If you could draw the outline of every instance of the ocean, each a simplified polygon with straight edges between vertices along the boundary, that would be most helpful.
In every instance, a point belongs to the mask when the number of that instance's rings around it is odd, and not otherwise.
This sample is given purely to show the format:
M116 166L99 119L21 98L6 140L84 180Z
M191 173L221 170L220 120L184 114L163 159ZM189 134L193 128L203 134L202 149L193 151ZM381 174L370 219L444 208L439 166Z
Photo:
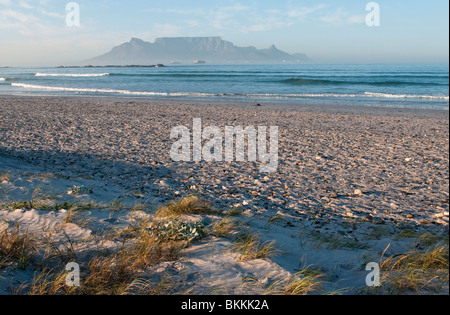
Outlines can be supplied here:
M449 109L449 64L413 64L355 65L348 64L334 65L302 64L262 65L205 65L170 65L166 67L144 68L129 67L71 68L40 67L36 68L0 68L0 95L83 96L145 97L158 98L225 100L276 103L337 105L347 105L402 108Z

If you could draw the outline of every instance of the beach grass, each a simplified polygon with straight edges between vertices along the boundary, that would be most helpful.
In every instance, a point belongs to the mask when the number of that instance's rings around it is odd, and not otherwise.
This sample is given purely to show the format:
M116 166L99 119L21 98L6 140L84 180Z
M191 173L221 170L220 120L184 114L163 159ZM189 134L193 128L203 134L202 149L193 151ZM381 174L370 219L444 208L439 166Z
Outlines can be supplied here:
M336 235L322 234L315 233L312 238L312 242L316 248L321 248L323 247L330 250L343 249L366 250L370 248L369 244L365 242L362 242L353 238L340 235Z
M215 237L227 238L231 236L235 233L236 229L240 224L236 219L229 217L225 217L213 226L212 233Z
M279 251L275 247L275 241L269 242L263 242L258 234L250 233L243 233L239 235L232 245L231 249L239 254L236 261L244 261L258 259L271 258L275 256Z
M81 244L71 240L66 234L65 240L56 239L56 229L50 230L38 241L36 237L26 231L20 232L19 225L14 229L4 229L0 235L0 270L14 266L20 269L34 270L35 276L31 282L10 290L18 294L41 295L116 295L139 294L172 294L179 293L180 284L173 280L170 275L161 275L159 282L142 278L143 272L152 268L163 262L174 262L180 259L182 251L190 246L197 240L209 236L234 239L229 248L229 253L236 253L236 262L246 262L259 259L270 259L280 253L274 241L262 241L261 235L249 231L239 232L242 221L234 216L218 216L214 224L208 226L201 221L193 222L182 222L182 215L209 215L215 211L209 204L198 197L186 197L159 208L153 218L136 220L136 224L120 231L113 231L95 242L121 240L122 245L115 249L90 251L84 254L81 248ZM448 256L448 243L439 236L430 233L406 235L402 237L414 237L425 250L414 249L404 254L380 259L382 287L362 290L361 294L439 294L448 290L449 273ZM325 275L313 268L305 268L289 277L270 282L264 290L265 295L290 295L327 294L325 288ZM81 261L83 284L79 287L66 286L65 280L68 272L59 266L72 261ZM350 240L322 238L314 240L329 249L366 249L355 245ZM69 210L61 225L87 223L81 216L80 212L74 208ZM262 286L259 282L247 278L243 280L246 286ZM184 292L192 292L184 286Z
M30 262L41 261L33 265L35 276L29 285L25 285L11 289L18 294L41 295L112 295L137 294L156 294L172 292L171 283L168 277L162 277L158 283L146 281L140 278L143 271L165 261L176 261L180 256L181 251L189 246L194 240L203 235L199 225L184 223L174 218L184 214L205 213L209 208L206 203L197 198L188 197L160 208L157 212L156 220L143 220L119 233L113 232L104 238L111 239L123 238L122 245L117 250L99 251L94 251L87 254L80 252L79 244L73 241L66 235L65 241L57 240L55 230L49 230L39 244L43 247L42 256L38 258L37 244L29 233L19 233L19 228L13 231L5 230L0 236L0 267L7 267L13 262L22 268L27 268ZM84 271L82 275L83 283L80 287L69 287L64 283L68 272L53 266L56 260L63 264L73 261L80 261ZM62 223L64 225L79 220L77 213L73 210L68 212ZM168 216L162 220L163 213Z
M116 250L100 250L83 253L79 244L66 236L65 240L61 240L56 237L57 228L48 230L38 244L29 233L21 233L18 228L12 232L5 230L1 235L0 266L4 268L13 263L22 268L32 268L36 274L31 282L11 289L15 294L40 295L114 295L137 294L166 294L175 292L175 284L168 275L162 277L158 283L141 278L143 272L163 262L178 260L183 249L187 248L196 240L207 235L219 237L227 237L234 233L239 221L233 217L224 217L209 228L198 223L185 223L179 220L182 215L209 213L211 206L197 197L188 197L158 208L154 219L142 220L122 231L104 236L107 240L122 239L122 245ZM239 252L239 261L269 258L277 254L273 242L262 242L259 235L246 233L237 237L232 249ZM78 261L82 267L82 285L78 287L70 287L65 283L68 273L61 266L72 261ZM69 210L61 224L65 225L79 220L77 210ZM42 250L36 250L40 246Z
M278 280L270 284L264 294L267 295L301 295L320 294L324 292L323 281L323 275L319 272L308 268L302 270L285 279Z
M213 211L210 204L202 200L196 196L188 196L190 197L183 198L177 202L171 201L167 206L163 206L159 208L156 214L156 218L174 218L178 217L182 215L197 215L211 213Z
M32 260L35 253L36 252L35 241L31 235L27 232L23 233L19 232L19 226L12 230L8 228L0 233L0 270L13 263L20 269L25 269Z
M388 291L388 294L428 294L426 293L440 294L446 288L448 291L449 273L449 251L448 244L444 245L441 243L430 247L425 251L413 250L407 253L386 258L382 261L380 265L382 273L382 290Z

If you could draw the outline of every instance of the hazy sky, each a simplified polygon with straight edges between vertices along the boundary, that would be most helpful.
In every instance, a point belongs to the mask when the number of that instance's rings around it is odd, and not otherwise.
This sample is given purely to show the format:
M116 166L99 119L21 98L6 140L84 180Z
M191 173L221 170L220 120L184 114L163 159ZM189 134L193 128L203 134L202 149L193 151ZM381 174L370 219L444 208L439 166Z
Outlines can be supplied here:
M383 0L375 1L380 7L380 26L369 27L366 22L368 0L167 0L163 1L143 0L114 1L98 0L76 0L80 8L80 27L70 27L66 25L66 10L67 0L0 0L0 66L13 65L60 65L87 59L108 52L113 46L129 41L132 36L152 42L156 37L177 36L221 36L239 46L254 46L265 49L274 43L279 49L292 53L304 53L317 62L337 63L360 62L449 62L449 0Z

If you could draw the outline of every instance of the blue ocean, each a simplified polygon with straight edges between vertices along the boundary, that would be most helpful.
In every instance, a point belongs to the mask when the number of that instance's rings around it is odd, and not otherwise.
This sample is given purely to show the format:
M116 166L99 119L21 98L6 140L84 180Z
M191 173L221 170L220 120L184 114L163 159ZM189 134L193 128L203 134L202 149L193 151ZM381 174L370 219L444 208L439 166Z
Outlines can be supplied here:
M277 103L368 106L381 107L410 108L449 109L449 64L418 64L352 65L284 64L282 65L170 65L166 67L143 68L133 67L106 67L96 68L90 67L68 68L43 67L35 68L0 68L0 95L84 96L142 97L152 98L224 100Z

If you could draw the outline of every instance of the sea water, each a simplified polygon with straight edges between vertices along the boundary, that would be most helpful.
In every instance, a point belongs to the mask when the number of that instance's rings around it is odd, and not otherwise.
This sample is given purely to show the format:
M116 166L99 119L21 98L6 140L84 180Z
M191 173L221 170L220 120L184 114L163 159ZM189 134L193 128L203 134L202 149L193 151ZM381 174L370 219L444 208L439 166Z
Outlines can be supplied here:
M318 64L282 64L280 65L172 65L165 67L128 67L94 67L60 68L50 67L28 68L0 68L0 94L5 95L100 96L191 99L230 100L275 103L348 105L409 108L449 109L449 64L379 64L375 65L347 64L332 65Z

